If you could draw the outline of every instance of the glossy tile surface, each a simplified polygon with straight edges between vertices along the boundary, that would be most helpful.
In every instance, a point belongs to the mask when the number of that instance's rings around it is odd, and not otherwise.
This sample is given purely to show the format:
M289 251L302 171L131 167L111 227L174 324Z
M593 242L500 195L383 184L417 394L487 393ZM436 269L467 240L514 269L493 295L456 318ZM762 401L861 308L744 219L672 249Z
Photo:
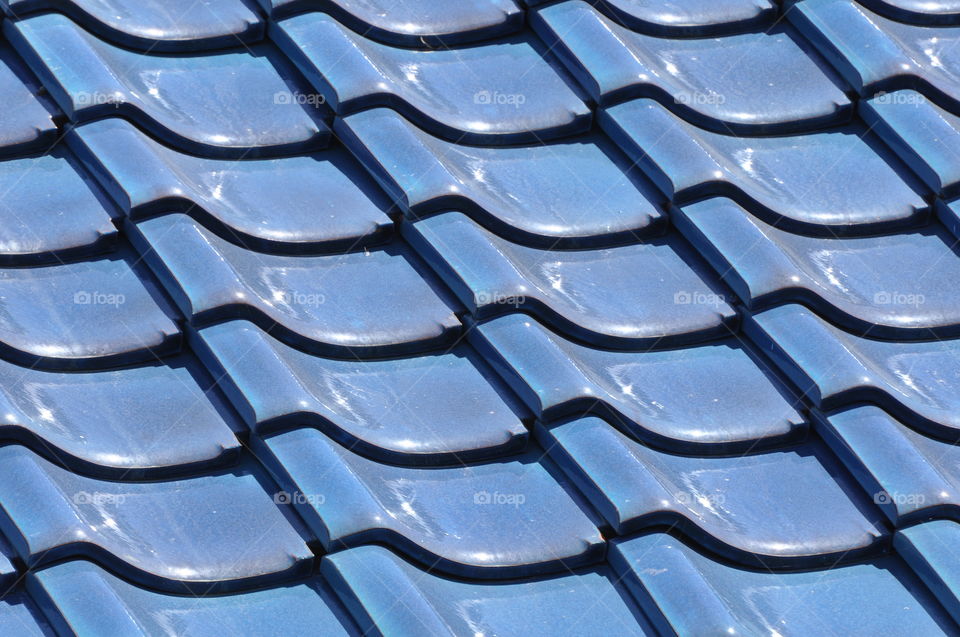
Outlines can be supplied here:
M392 106L423 127L455 142L490 144L534 142L564 134L583 132L589 128L592 114L562 76L545 61L528 39L517 39L454 50L418 51L387 46L359 36L323 13L310 13L283 21L271 27L271 35L340 116L373 106Z
M553 635L560 634L591 634L648 635L638 624L634 610L622 599L620 591L612 585L609 571L588 571L517 583L462 582L424 573L388 550L377 546L365 546L340 552L325 559L320 570L331 580L344 583L352 593L344 600L361 618L361 631L395 635L517 634ZM380 575L375 578L368 577L372 568Z
M572 0L538 10L531 24L546 42L557 48L558 54L578 81L601 106L633 97L653 97L672 108L686 119L720 131L795 129L834 121L841 122L849 116L850 103L842 91L801 48L790 32L752 33L714 38L683 39L654 37L634 32L618 25L582 0Z
M479 222L503 235L519 237L524 243L548 247L575 246L631 241L662 225L663 215L656 205L661 198L609 141L595 134L546 145L500 148L458 145L430 135L390 109L375 108L349 116L336 124L336 131L407 215L415 219L451 208L466 211Z
M762 22L774 16L775 6L771 0L663 0L653 3L642 0L600 0L596 5L620 22L635 30L642 32L662 32L671 35L705 34L747 28L755 22Z
M951 336L960 334L960 309L952 286L960 277L960 259L955 249L956 240L937 224L891 235L850 238L809 237L782 231L757 219L729 199L715 198L681 208L674 218L687 237L699 247L725 281L750 308L756 310L789 301L802 301L817 309L819 314L851 329L879 338L923 338ZM876 266L896 263L896 268Z
M249 318L276 332L279 337L320 354L356 352L360 354L403 353L451 342L460 326L451 308L421 275L404 246L391 245L384 249L318 257L270 255L247 250L217 237L184 215L176 214L140 222L135 229L151 252L147 258L184 314L199 326L236 318ZM375 293L379 302L374 306L368 302Z
M0 5L10 17L19 18L46 11L64 13L104 39L123 45L155 52L178 52L236 45L257 40L263 33L263 25L256 13L241 0L201 0L183 5L166 3L161 0L0 0Z
M710 444L715 450L752 447L761 443L760 438L781 439L800 432L804 422L788 392L759 361L731 337L695 347L638 353L606 351L582 346L558 335L524 314L512 314L486 323L470 333L471 340L486 357L490 358L529 408L542 419L550 421L567 416L577 416L589 411L612 416L637 437L668 448L691 448L702 454Z
M60 14L46 14L15 23L6 21L3 32L48 87L60 107L72 118L82 121L115 114L129 117L158 137L194 153L217 156L245 157L303 151L324 144L329 132L318 114L292 97L303 92L301 88L283 79L276 66L285 66L275 51L265 46L211 55L198 54L178 56L149 55L119 48L103 42Z
M263 582L308 571L312 557L304 542L254 476L228 474L162 482L142 483L107 482L79 476L57 467L17 445L1 448L0 489L4 511L3 528L20 557L31 564L48 563L64 556L89 556L144 584L174 592L223 590L236 585L236 581ZM47 503L41 510L36 507L36 502ZM268 534L272 541L262 542Z
M310 251L340 247L349 248L384 239L391 227L388 201L356 163L341 149L329 149L315 155L272 159L236 161L189 156L157 143L124 119L108 118L77 127L68 139L89 164L118 205L134 220L178 210L185 211L205 225L229 236L235 236L246 245L268 251Z
M278 342L250 322L234 321L201 330L202 341L213 360L207 364L223 371L230 383L221 382L246 422L260 431L310 423L346 445L393 463L427 463L502 453L504 449L521 447L528 436L517 415L523 413L478 354L466 345L457 346L452 352L378 361L338 360L309 355ZM418 407L429 403L427 411Z
M384 465L349 452L314 429L300 429L268 439L266 445L291 478L279 477L301 514L323 543L331 549L371 542L384 543L424 564L455 575L479 578L508 577L569 568L598 559L605 546L598 530L551 474L532 457L460 468L417 469Z
M317 582L308 582L286 587L226 596L174 596L133 586L86 560L75 560L41 570L32 575L28 585L37 597L46 601L63 617L60 628L81 635L163 635L243 634L248 635L297 634L352 635L350 623L344 624L342 614L332 601L330 592Z
M7 154L39 147L44 148L54 140L56 133L51 110L43 98L37 97L38 87L33 79L28 77L26 67L6 44L0 44L0 99L5 105L5 114L0 127L0 154Z
M521 246L499 238L458 212L451 212L420 221L409 227L406 236L454 291L464 306L477 317L495 316L524 309L584 341L614 347L694 342L728 332L725 325L734 321L736 315L725 299L724 292L703 269L687 266L685 247L672 237L643 244L596 250L553 251ZM695 297L700 302L684 302Z
M688 124L651 99L639 99L605 110L600 117L601 126L653 179L664 192L678 200L688 200L708 194L719 194L733 197L751 211L765 216L782 227L796 227L815 232L851 233L868 232L868 228L896 226L914 221L926 206L923 200L878 152L861 138L866 132L860 127L841 127L827 131L787 137L756 137L746 138L717 134Z

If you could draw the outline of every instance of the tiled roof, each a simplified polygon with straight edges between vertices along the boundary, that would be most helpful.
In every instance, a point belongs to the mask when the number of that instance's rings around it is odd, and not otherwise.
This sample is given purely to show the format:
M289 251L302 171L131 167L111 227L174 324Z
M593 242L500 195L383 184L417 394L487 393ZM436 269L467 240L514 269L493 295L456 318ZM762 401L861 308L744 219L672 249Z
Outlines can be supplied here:
M676 635L960 635L960 2L951 0L100 0L0 0L0 430L0 635Z

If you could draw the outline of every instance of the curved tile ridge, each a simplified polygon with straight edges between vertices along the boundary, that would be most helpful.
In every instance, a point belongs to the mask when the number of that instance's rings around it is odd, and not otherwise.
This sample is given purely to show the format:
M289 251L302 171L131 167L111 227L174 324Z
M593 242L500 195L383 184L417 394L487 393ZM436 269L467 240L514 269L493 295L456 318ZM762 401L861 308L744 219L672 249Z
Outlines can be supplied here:
M715 35L732 32L738 32L765 25L777 15L777 5L771 0L660 0L654 3L643 0L592 0L593 4L615 20L629 28L640 32L673 37ZM529 6L542 3L527 1Z
M126 578L149 587L181 594L186 591L204 594L263 584L310 573L313 557L306 544L252 473L228 474L162 482L136 483L108 482L79 476L49 463L23 447L14 445L0 448L0 495L3 511L2 527L20 557L32 568L70 557L88 557L105 565Z
M133 264L133 256L124 251L101 259L43 267L0 270L0 354L19 364L32 367L69 369L123 365L138 362L153 362L158 356L180 349L180 330L170 317L172 313L153 284L140 276L141 267Z
M722 132L763 133L797 131L849 120L852 109L850 100L788 31L779 30L714 38L676 39L639 34L621 27L581 0L571 0L539 10L530 20L534 29L547 42L595 102L604 107L633 97L653 97L695 124Z
M863 5L873 12L897 21L918 24L938 25L949 26L957 25L960 18L960 1L956 0L858 0L859 4Z
M433 569L469 578L505 578L573 568L602 559L605 545L598 530L576 502L532 454L496 463L452 468L412 468L380 464L347 451L315 429L304 428L266 439L265 445L279 463L277 478L306 522L328 550L370 543L387 544Z
M335 360L312 356L284 345L250 323L236 321L202 329L196 348L220 379L219 383L249 426L259 433L293 426L314 425L342 444L379 460L401 464L445 463L498 455L524 447L528 434L517 414L524 413L480 357L467 345L457 345L451 351L408 358L375 361Z
M912 425L944 438L955 439L960 428L960 367L957 362L960 351L960 340L936 340L921 342L897 342L874 340L840 330L816 316L813 312L799 305L785 305L756 315L744 323L745 331L772 356L775 362L792 381L820 407L829 409L861 401L875 402Z
M582 247L625 242L662 231L666 219L659 207L664 198L630 164L620 151L602 135L590 135L560 142L520 147L481 147L452 144L424 132L390 109L374 108L335 121L335 131L409 217L414 219L451 208L462 210L483 225L526 244L547 247Z
M374 106L390 106L429 131L456 142L486 144L536 143L545 139L588 131L593 114L563 78L563 71L553 68L530 39L517 38L465 48L421 51L391 47L364 38L346 29L325 13L308 13L270 25L270 35L341 117Z
M381 250L312 257L264 254L250 251L221 239L182 214L173 214L141 222L133 227L132 238L184 314L198 327L236 318L250 319L280 338L319 355L378 356L421 351L453 342L462 327L444 294L428 281L405 245L394 243Z
M208 159L183 154L161 145L123 119L108 118L73 128L66 138L99 179L105 189L130 218L136 220L181 209L215 231L255 249L274 252L299 252L345 248L382 241L390 235L394 226L387 214L391 204L364 172L341 148L331 148L312 156L240 161Z
M56 148L49 154L36 157L0 161L0 244L0 265L31 265L57 263L71 259L98 254L115 246L118 235L105 202L101 197L90 179L81 172L72 156L61 148Z
M960 170L958 166L956 146L960 141L960 118L939 107L919 92L907 89L879 95L859 103L860 113L868 124L920 178L934 192L950 196L960 193Z
M759 567L833 565L839 560L854 560L875 549L887 538L877 512L850 498L857 488L843 479L836 462L816 444L806 444L790 450L726 457L680 456L659 452L631 440L599 418L588 417L539 431L542 445L620 535L665 524L695 539L697 543L731 560Z
M4 43L0 43L0 99L4 105L4 116L0 125L0 155L16 154L35 149L45 149L53 143L57 135L57 129L46 103L39 97L40 87L25 69L16 54Z
M711 559L665 534L656 533L612 543L609 559L617 575L622 578L658 629L665 634L697 635L814 635L828 633L842 635L906 634L943 635L953 634L955 628L946 614L902 561L893 556L884 556L867 562L821 570L793 572L774 572L742 569Z
M27 587L32 596L39 600L49 619L63 634L96 635L119 635L147 637L158 635L221 635L318 634L344 637L354 634L353 625L325 586L317 580L276 588L223 596L186 596L161 593L134 586L86 560L74 560L31 573L27 578Z
M281 58L269 45L256 45L250 49L218 53L169 56L144 54L108 45L60 14L45 14L17 22L4 22L4 33L30 65L62 109L75 123L124 113L154 135L195 154L240 158L303 152L325 144L330 130L298 99L304 95L283 75L289 75Z
M914 87L924 93L931 92L948 101L954 110L960 109L960 29L913 25L888 19L874 13L852 0L804 0L785 14L820 50L825 57L860 95L867 96L879 90Z
M430 48L462 44L506 35L523 29L524 13L512 0L463 0L453 3L438 2L438 0L304 0L258 0L275 21L302 12L316 10L330 14L339 22L365 37L400 46Z
M728 333L738 314L727 304L722 290L692 258L693 253L673 237L646 243L603 249L575 251L556 251L522 246L497 237L457 211L445 213L404 226L404 234L447 283L477 319L500 315L523 308L579 339L613 348L690 343Z
M594 411L612 419L636 437L661 447L700 453L742 451L784 442L801 434L807 428L786 389L733 337L696 347L639 353L604 351L585 347L559 337L528 316L514 313L480 325L468 333L472 341L537 416L548 421Z
M865 128L855 125L823 132L792 136L747 138L721 135L688 124L651 99L639 99L603 110L598 118L602 127L665 193L679 204L709 195L726 195L780 228L814 234L871 234L884 229L913 224L928 214L928 206L912 185L879 152Z
M955 241L937 224L915 231L889 235L849 238L818 238L788 233L758 220L730 200L715 198L681 208L673 219L750 309L759 310L784 302L803 301L834 322L878 338L903 339L960 336L960 310L954 285L960 278L960 258L954 248Z
M321 564L321 571L334 586L365 634L379 634L409 637L426 634L437 635L555 635L566 634L653 635L643 618L612 582L612 573L606 567L549 578L500 583L472 582L449 579L421 570L383 547L372 545L353 548L326 556Z
M960 622L960 576L954 548L960 540L960 525L951 521L934 521L898 531L894 537L894 545L897 552L915 571L955 620Z
M0 5L9 17L16 19L40 12L49 11L64 13L103 39L125 46L155 52L184 52L235 46L260 40L264 34L264 25L257 14L241 0L203 0L185 5L171 5L160 0L0 0Z
M960 518L960 447L956 447L957 433L943 441L919 434L874 406L864 405L819 417L818 428L874 501L897 527L930 517L944 515Z
M195 361L179 356L163 364L89 373L58 373L28 369L0 361L0 437L26 442L51 459L83 473L129 479L180 473L201 466L223 464L237 459L239 443L225 420L224 407L213 393L207 394L207 382Z

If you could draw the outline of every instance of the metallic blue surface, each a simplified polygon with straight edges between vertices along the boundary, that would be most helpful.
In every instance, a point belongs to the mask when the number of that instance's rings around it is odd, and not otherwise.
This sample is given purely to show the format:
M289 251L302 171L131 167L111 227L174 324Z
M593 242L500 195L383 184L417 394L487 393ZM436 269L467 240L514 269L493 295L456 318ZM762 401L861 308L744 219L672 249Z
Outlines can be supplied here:
M407 239L429 262L473 315L481 319L525 309L581 340L612 347L694 342L727 333L726 325L735 321L736 314L726 301L723 290L703 269L690 267L687 249L672 236L644 244L593 250L559 251L526 247L498 238L459 212L449 212L405 227ZM689 297L697 302L683 302Z
M461 344L448 353L375 361L339 360L311 356L278 342L250 322L234 321L201 330L202 346L212 359L208 365L225 373L222 384L248 425L261 431L310 423L347 446L395 463L425 463L502 454L505 450L522 446L528 435L517 414L524 412L472 348ZM429 403L429 412L418 408Z
M529 39L512 39L504 42L454 50L415 51L383 45L353 33L325 14L309 13L271 25L271 35L340 116L373 106L391 106L422 127L458 142L492 144L534 142L564 134L583 132L589 128L592 114L561 74L544 60Z
M29 578L28 585L33 594L57 610L54 616L60 630L81 635L190 635L241 634L256 637L283 634L346 636L353 634L349 620L344 618L330 592L316 580L292 586L227 596L177 596L155 592L134 586L85 560L75 560L38 571Z
M634 169L613 144L600 135L590 135L552 144L503 148L456 145L428 134L388 108L373 108L338 121L334 129L409 217L416 218L453 208L468 212L475 220L501 234L519 238L524 243L548 247L579 246L630 241L663 225L664 216L656 205L662 198Z
M499 635L518 634L550 636L560 634L581 634L654 635L651 630L638 623L639 618L612 582L614 576L606 569L577 572L548 579L503 583L463 582L425 573L388 550L378 546L367 546L349 549L327 557L320 568L331 581L338 583L347 605L356 607L364 634L375 633L394 635ZM378 577L369 577L371 570L377 573Z
M557 47L559 56L593 100L603 106L634 97L653 97L674 109L684 118L721 132L791 130L849 119L850 103L842 91L803 50L789 32L751 33L715 38L682 39L653 37L630 31L618 25L581 0L571 0L538 11L530 21L546 43Z
M456 575L483 578L512 577L566 569L596 560L604 550L603 539L591 521L534 454L494 463L462 467L425 469L390 466L361 457L337 445L316 429L300 429L267 439L265 445L290 477L277 476L308 525L329 549L373 542L384 543L431 567Z
M766 366L734 339L724 339L695 347L649 352L615 352L589 348L562 338L524 314L513 314L488 322L471 332L470 338L502 374L535 414L548 421L589 411L601 413L621 423L635 436L667 448L705 451L704 445L715 445L714 450L743 449L776 442L801 433L804 423L787 390L767 370Z
M268 251L302 252L342 247L349 248L384 239L393 225L386 213L390 204L365 173L342 149L331 148L316 155L245 161L200 158L177 152L154 141L123 119L108 118L78 127L67 139L88 162L103 185L124 212L135 220L176 210L183 211L224 235L237 237L246 245Z
M25 448L15 445L0 448L0 492L4 515L0 525L20 557L33 567L65 557L90 557L147 586L176 593L226 590L239 584L255 584L309 572L313 557L303 540L253 474L228 474L152 483L108 482L80 476L55 466ZM270 542L260 541L269 534Z
M450 343L461 326L449 304L425 281L407 248L395 244L381 250L312 257L262 254L241 248L209 232L184 215L174 214L137 223L136 232L151 252L147 258L184 314L200 326L235 318L249 318L262 324L265 329L277 328L276 335L318 353L354 353L366 355L407 352ZM375 306L368 303L372 293L379 299Z
M287 66L268 45L211 55L161 56L134 52L105 43L59 14L45 14L18 22L4 22L4 33L43 81L62 110L79 122L115 114L129 117L158 137L194 153L231 157L268 155L304 151L324 144L329 134L317 110L295 98L304 91L277 71Z
M711 194L730 196L755 213L763 215L781 227L799 228L820 234L861 232L914 222L926 207L923 200L873 146L864 141L865 130L858 126L835 128L830 131L791 136L746 138L719 134L691 126L651 99L639 99L602 111L600 125L652 177L655 183L678 203Z
M593 3L616 20L637 31L660 33L679 36L722 32L745 29L756 23L761 24L774 17L776 8L772 0L663 0L653 3L642 0L597 0ZM528 0L529 6L538 4Z

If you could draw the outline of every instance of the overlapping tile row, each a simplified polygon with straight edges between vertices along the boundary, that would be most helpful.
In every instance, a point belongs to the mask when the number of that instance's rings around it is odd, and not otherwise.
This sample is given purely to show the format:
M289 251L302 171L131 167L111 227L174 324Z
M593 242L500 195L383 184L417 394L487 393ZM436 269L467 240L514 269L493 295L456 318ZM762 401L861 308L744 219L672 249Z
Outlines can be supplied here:
M0 579L12 584L0 621L64 634L353 633L414 634L668 634L957 633L960 610L948 549L957 535L954 463L958 318L949 288L957 269L949 136L956 134L949 45L928 50L915 42L950 40L951 3L803 1L783 8L762 0L711 2L463 2L440 10L433 1L207 0L186 10L127 0L6 0L1 59L10 70L8 102L30 103L0 131L0 180L9 184L9 224L0 231L0 349L5 446L0 446L0 527L9 543ZM853 40L837 43L833 14L862 21Z

